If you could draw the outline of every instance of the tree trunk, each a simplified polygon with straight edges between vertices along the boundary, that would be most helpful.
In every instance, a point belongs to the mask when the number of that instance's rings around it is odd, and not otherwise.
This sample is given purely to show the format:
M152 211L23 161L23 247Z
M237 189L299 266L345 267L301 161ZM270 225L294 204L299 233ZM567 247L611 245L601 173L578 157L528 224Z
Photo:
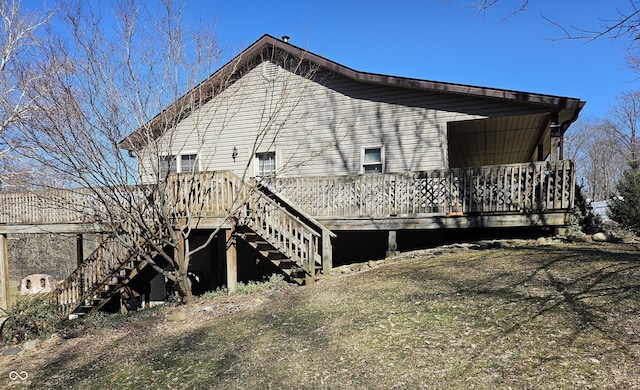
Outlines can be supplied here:
M183 304L187 304L191 302L193 298L192 287L191 282L186 272L183 272L177 269L176 274L176 280L174 285L176 290L181 298Z
M175 281L175 289L181 298L182 302L186 304L191 302L193 297L192 286L191 282L188 276L188 270L190 257L189 254L190 249L189 246L189 239L180 234L179 244L175 254L175 262L177 267L175 271L176 280Z

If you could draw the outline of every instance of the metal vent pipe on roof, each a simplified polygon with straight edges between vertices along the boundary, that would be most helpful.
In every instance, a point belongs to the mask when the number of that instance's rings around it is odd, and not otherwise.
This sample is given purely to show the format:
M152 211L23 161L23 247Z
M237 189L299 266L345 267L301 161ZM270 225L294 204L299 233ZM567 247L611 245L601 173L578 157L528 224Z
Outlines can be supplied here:
M288 43L288 42L290 38L289 36L285 35L281 37L282 41L286 43Z

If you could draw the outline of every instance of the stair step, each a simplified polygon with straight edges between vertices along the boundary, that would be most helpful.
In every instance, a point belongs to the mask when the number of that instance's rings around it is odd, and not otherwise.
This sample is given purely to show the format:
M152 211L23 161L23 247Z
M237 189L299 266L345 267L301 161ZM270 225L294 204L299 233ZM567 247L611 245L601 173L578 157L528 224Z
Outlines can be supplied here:
M251 242L263 240L260 236L254 233L240 233L242 234L238 234L242 239L248 242Z
M287 259L287 256L276 250L270 250L264 251L259 251L259 253L264 257L270 260L278 260Z

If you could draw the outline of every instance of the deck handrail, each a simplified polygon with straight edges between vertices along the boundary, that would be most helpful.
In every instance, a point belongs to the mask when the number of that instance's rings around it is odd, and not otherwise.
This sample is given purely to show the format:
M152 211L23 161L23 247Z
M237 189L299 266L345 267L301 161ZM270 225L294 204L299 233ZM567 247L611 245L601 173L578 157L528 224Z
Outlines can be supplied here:
M322 237L321 228L317 231L284 207L260 190L259 186L249 184L244 182L237 176L230 174L237 192L241 198L240 202L241 206L236 212L237 224L250 228L309 274L313 274L316 263L322 264L320 242Z
M313 218L334 217L382 217L414 215L435 215L481 213L519 213L567 210L574 206L575 169L572 160L554 162L536 162L468 168L447 169L416 172L292 178L275 178L266 184L270 190L295 205ZM90 223L95 211L105 207L94 199L93 192L86 190L55 190L57 191L0 193L0 224ZM197 204L197 215L202 216L225 217L233 206L233 188L228 187L240 180L230 171L172 175L168 184L169 190L176 198L176 211ZM188 205L179 199L191 199Z
M400 173L363 174L359 175L288 178L277 178L268 183L269 189L291 201L316 218L329 217L343 218L356 217L382 217L428 215L496 214L529 213L572 209L574 204L575 188L575 169L572 161L564 160L556 162L535 162L467 168L460 168Z

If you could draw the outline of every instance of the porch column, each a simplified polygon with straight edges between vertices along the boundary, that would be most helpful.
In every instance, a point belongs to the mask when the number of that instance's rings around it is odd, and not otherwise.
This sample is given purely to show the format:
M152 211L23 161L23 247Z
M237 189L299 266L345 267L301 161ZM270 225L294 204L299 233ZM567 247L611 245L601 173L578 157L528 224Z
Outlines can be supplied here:
M562 159L562 157L560 151L561 140L560 137L551 137L551 148L550 161L552 162L556 162Z
M332 263L332 250L331 235L327 229L322 229L322 261L323 273L325 276L330 274L333 266Z
M557 162L563 158L562 153L562 147L561 149L562 140L561 127L558 121L558 114L553 114L551 118L550 127L550 137L551 141L550 150L550 162Z
M77 266L80 266L84 259L83 239L83 235L81 234L77 234L76 237L76 254Z
M233 228L225 230L226 246L226 274L227 288L229 293L235 293L237 289L237 260L236 237L235 239Z
M6 234L1 234L0 237L0 309L7 309L9 304L9 277L8 254L8 240Z
M386 254L387 257L393 256L398 254L397 243L397 231L391 229L388 233L388 248Z

